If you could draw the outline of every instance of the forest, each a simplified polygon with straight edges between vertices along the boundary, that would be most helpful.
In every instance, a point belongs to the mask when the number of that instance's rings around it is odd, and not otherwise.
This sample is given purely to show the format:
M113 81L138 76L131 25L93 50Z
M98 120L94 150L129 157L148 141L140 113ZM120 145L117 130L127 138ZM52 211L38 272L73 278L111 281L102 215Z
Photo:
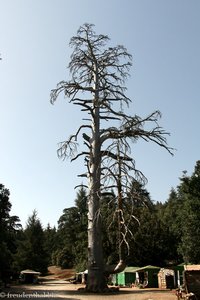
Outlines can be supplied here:
M51 92L50 97L51 104L55 103L61 94L67 98L69 103L79 108L83 114L83 118L77 129L64 141L59 143L57 153L59 158L73 160L83 157L85 172L77 176L87 178L87 185L80 185L73 207L66 207L58 221L58 226L52 228L49 223L45 229L37 213L37 207L28 218L25 228L21 226L19 216L11 216L10 190L0 183L0 277L4 282L11 277L17 277L20 271L24 269L32 269L46 275L48 266L53 265L82 271L87 268L88 274L85 291L90 292L104 292L108 290L105 274L120 272L124 266L135 266L154 265L163 267L176 265L182 263L199 263L199 240L200 218L198 214L199 208L199 187L200 161L196 162L193 174L189 176L185 170L180 179L180 185L171 189L167 200L164 204L162 199L155 203L146 188L147 178L136 168L131 146L139 140L152 143L173 155L174 149L168 146L167 137L170 133L164 130L159 124L161 112L157 110L152 112L145 117L130 113L129 106L133 101L126 95L127 88L125 83L130 74L130 69L132 65L132 56L123 45L111 46L109 36L101 34L97 35L92 24L86 23L77 30L77 35L72 37L69 44L73 49L68 66L69 74L68 80L61 80ZM84 148L79 148L80 141Z
M146 189L135 180L132 184L132 193L123 200L123 216L126 227L126 241L122 252L119 236L119 226L116 214L118 204L114 192L103 196L100 203L103 222L103 247L105 264L116 264L121 256L126 259L126 266L137 266L152 265L164 267L177 265L181 263L187 263L200 264L200 242L199 238L200 226L200 161L197 161L191 176L184 170L181 176L179 185L171 189L167 201L154 203ZM55 265L64 268L73 268L78 271L83 271L87 266L87 191L82 185L77 192L73 207L65 208L58 221L58 227L51 227L49 223L45 229L35 209L28 218L24 229L21 225L19 217L10 215L12 205L9 199L10 193L9 189L0 183L0 274L2 281L9 276L17 276L22 269L33 269L46 275L48 266Z

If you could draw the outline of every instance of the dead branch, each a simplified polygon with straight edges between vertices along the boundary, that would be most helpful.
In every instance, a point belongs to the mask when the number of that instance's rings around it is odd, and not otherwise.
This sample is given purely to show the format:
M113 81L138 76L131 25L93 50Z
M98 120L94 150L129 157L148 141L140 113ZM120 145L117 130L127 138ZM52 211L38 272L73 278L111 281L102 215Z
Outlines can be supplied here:
M73 161L80 157L81 156L85 155L83 156L89 156L90 153L88 152L82 152L78 154L71 159L71 161Z
M83 120L89 121L91 125L82 125L78 128L77 132L66 141L59 143L58 156L64 159L69 157L73 161L81 156L85 156L85 165L88 171L78 176L83 177L88 177L89 183L88 210L88 248L90 249L89 266L90 274L94 275L92 265L93 262L97 263L101 259L97 266L101 269L99 266L103 264L103 257L101 248L95 239L100 233L98 225L101 216L99 204L101 196L111 191L110 189L117 191L119 205L113 216L113 222L118 217L120 233L120 246L125 245L129 252L129 237L133 234L130 229L130 222L134 221L138 222L137 217L135 217L133 208L135 203L145 203L146 195L142 195L138 190L142 185L146 183L146 179L142 173L136 169L135 162L131 154L131 148L130 143L142 139L147 142L153 142L166 150L173 155L173 148L168 147L166 136L170 135L158 125L158 120L161 116L160 112L156 111L144 118L137 116L131 116L125 113L123 107L128 105L132 102L126 95L126 86L123 85L129 75L129 70L132 64L132 57L123 46L119 45L115 47L106 47L109 38L104 35L96 35L91 24L85 24L78 29L77 36L71 38L70 44L73 48L73 52L71 56L71 60L68 66L72 77L70 81L61 81L56 88L51 91L51 103L53 104L62 92L68 98L70 102L80 107L81 111L85 112L89 115L88 119ZM87 146L88 151L83 151L77 154L78 140L82 129L86 129L91 133L82 132L83 143ZM126 202L129 197L132 207L131 211L126 212ZM104 129L103 125L108 120L112 120L112 126ZM99 250L101 255L96 255ZM93 280L88 280L89 284ZM116 121L119 123L115 126Z
M77 151L77 145L79 145L75 142L73 142L69 140L70 141L66 141L59 143L59 147L57 151L57 153L58 157L64 160L66 158L73 158L75 154Z
M117 160L118 159L120 159L124 161L132 161L132 158L129 157L124 154L124 155L119 157L115 154L110 151L106 150L102 150L104 151L101 151L101 156L104 157L102 156L107 156Z

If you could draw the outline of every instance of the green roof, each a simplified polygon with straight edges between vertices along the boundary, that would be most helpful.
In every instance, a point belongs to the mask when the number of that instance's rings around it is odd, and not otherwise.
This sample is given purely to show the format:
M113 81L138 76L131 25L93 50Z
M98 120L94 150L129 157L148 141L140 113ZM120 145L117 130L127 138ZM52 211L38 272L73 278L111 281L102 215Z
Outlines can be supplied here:
M130 267L126 267L123 272L124 273L133 273L140 267L136 267L128 266Z
M147 270L151 270L149 269L153 270L151 269L159 270L160 268L160 267L149 265L147 266L141 267L136 269L135 272L137 272L142 271L140 272Z
M152 269L156 270L160 270L160 267L148 265L148 266L141 267L137 267L129 266L124 269L125 270L121 272L118 274L123 273L133 273L141 271L141 272L143 271L150 270L154 270Z

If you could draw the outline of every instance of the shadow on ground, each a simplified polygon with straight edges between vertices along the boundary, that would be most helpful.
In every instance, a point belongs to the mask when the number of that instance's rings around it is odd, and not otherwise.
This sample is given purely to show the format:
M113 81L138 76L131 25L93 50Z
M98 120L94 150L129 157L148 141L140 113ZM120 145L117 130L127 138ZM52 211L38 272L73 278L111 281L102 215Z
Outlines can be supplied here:
M168 299L168 294L170 297L169 299L176 299L176 297L174 298L171 291L167 290L149 289L130 289L122 288L118 291L106 293L98 294L92 293L88 293L82 290L79 290L80 285L75 285L65 282L58 282L54 280L50 280L47 282L43 282L42 284L34 285L16 285L4 290L2 293L0 291L0 298L10 298L30 299L45 300L43 299L59 300L63 299L68 300L79 300L86 299L84 300L102 299L106 298L111 300L112 299L136 299L150 299L152 300L157 299L161 300L164 299Z

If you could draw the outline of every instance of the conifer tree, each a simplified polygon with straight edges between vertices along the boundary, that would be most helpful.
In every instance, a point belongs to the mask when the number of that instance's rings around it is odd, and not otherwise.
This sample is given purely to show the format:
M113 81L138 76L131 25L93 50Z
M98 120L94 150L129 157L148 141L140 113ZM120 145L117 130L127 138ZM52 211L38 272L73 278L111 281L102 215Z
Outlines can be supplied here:
M44 275L47 271L48 263L48 254L45 248L45 240L44 231L41 223L37 215L36 209L34 210L32 215L28 218L26 226L23 235L22 239L19 243L18 250L16 256L16 264L20 270L25 269L32 269L40 272Z
M14 271L13 269L13 265L14 255L16 251L17 245L17 233L21 226L20 222L19 217L15 216L11 216L10 213L12 205L9 199L10 195L10 193L8 189L2 184L0 184L0 277L1 279L6 281L7 277Z
M182 201L182 205L181 214L182 217L181 222L181 243L179 247L179 250L183 257L185 263L189 263L198 264L200 263L200 241L199 237L200 231L200 217L199 213L200 209L200 161L197 161L194 170L193 174L189 177L186 173L181 179L181 184L179 190Z
M70 43L73 49L69 66L71 77L70 81L61 81L51 93L51 102L54 103L62 91L68 99L75 105L79 106L86 115L83 122L74 134L70 136L67 140L61 143L57 154L62 158L69 157L73 160L83 156L87 168L87 172L81 175L88 177L88 277L86 289L93 292L101 292L107 289L102 243L100 200L104 192L116 185L115 170L120 160L121 164L124 167L122 193L127 193L123 190L128 188L132 183L132 179L134 175L141 179L141 173L136 171L135 162L131 154L130 142L135 142L140 138L144 140L153 142L171 153L171 149L167 145L166 137L167 133L158 125L158 121L161 115L159 111L155 111L143 119L137 115L130 115L125 112L125 108L132 102L125 94L126 91L125 82L129 75L132 57L127 51L124 46L120 45L113 47L108 45L109 39L107 35L96 35L92 24L85 24L79 28L76 36L72 37ZM78 153L76 152L81 133L86 150ZM132 172L132 176L128 175Z

